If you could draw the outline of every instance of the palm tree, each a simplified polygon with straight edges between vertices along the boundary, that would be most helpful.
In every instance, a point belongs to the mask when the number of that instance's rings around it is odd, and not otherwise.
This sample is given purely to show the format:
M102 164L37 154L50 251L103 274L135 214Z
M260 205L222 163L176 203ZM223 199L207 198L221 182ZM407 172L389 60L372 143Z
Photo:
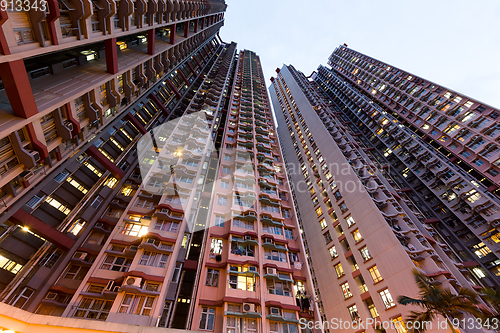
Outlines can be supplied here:
M416 270L413 271L416 283L420 290L419 294L420 298L414 298L406 296L398 296L397 302L403 305L415 305L424 309L424 311L411 311L409 316L405 319L412 322L414 327L416 322L420 323L420 328L412 328L412 332L417 333L424 332L427 328L425 325L426 322L432 322L440 316L445 318L452 332L457 333L452 324L452 321L457 313L467 313L483 319L483 313L477 308L478 298L477 294L470 289L460 288L457 294L451 292L450 289L441 289L432 284L427 277Z
M500 290L496 290L489 288L484 288L479 291L481 292L480 293L481 297L485 300L492 306L496 313L494 314L489 314L489 318L494 317L500 318Z

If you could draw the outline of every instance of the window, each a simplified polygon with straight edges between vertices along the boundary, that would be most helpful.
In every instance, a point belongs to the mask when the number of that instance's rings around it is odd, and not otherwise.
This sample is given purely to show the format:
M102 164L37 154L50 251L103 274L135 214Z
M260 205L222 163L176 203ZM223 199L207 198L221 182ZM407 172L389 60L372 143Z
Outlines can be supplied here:
M348 307L348 310L350 315L353 322L358 322L360 319L360 317L358 313L356 305L351 305L353 306Z
M232 156L230 155L225 154L224 156L224 160L227 161L232 161Z
M143 296L130 294L126 294L123 298L118 313L125 313L138 315L149 316L152 310L155 301L155 297L151 296Z
M327 227L327 223L325 219L326 218L322 218L320 221L320 225L322 230L326 228Z
M202 307L201 315L200 318L199 329L202 330L213 330L214 328L215 314L215 310L214 308Z
M222 254L223 245L223 241L222 239L212 238L211 245L211 253L216 254Z
M218 205L225 206L227 206L227 197L222 196L218 196L218 202L217 200Z
M324 234L324 236L326 243L328 243L332 241L332 240L329 230L328 232Z
M288 209L282 209L282 213L285 218L289 218L291 217L290 212L290 210Z
M383 279L377 267L378 266L374 266L368 269L371 276L373 280L374 284L375 284L383 280Z
M254 230L254 222L252 221L248 221L237 219L233 219L233 226L236 227L243 228L251 230Z
M76 236L83 228L86 223L85 221L81 219L78 219L72 223L67 232L72 234Z
M217 215L215 216L215 220L214 224L215 226L224 227L225 225L225 217L221 215Z
M320 217L322 215L322 211L321 207L317 207L319 208L315 208L317 209L315 210L318 217Z
M224 173L229 174L230 172L230 168L229 168L225 166L223 166L222 171Z
M293 230L291 229L285 229L285 235L286 239L290 239L293 240L294 238Z
M459 154L462 156L466 158L470 156L471 154L471 153L467 151L463 151Z
M408 331L401 316L392 319L393 324L395 329L396 329L397 333L408 333Z
M337 201L343 198L342 197L342 196L340 192L338 191L337 190L334 194L335 198Z
M206 286L214 287L218 287L219 275L219 270L212 269L208 269L207 274L206 282Z
M282 323L271 321L270 322L270 332L273 333L299 333L297 326L294 324Z
M139 262L139 265L151 266L156 267L165 268L167 264L169 256L168 254L159 253L148 251L144 251Z
M341 286L344 296L345 299L352 297L352 294L349 288L348 282L346 282L341 285Z
M343 214L348 211L348 209L345 203L341 203L339 206L340 209L342 213Z
M473 160L473 164L475 164L475 165L480 167L481 166L484 164L484 161L478 159L474 161Z
M344 275L344 273L341 263L339 263L334 266L334 267L336 271L337 277L339 278Z
M284 252L272 250L268 250L266 249L264 253L265 253L265 259L276 261L285 262L287 262L286 255L286 253Z
M83 279L88 271L88 269L89 268L72 264L71 264L63 276L64 280L65 279L84 280Z
M386 308L386 309L391 307L395 306L394 300L393 299L388 289L384 289L383 291L379 292L379 293Z
M229 274L229 288L231 289L235 289L247 291L255 291L256 282L254 276L237 275L233 274Z
M182 263L178 262L177 262L173 273L172 276L171 282L174 283L178 283L179 280L182 267Z
M336 258L338 255L337 251L336 250L335 246L333 246L328 249L328 250L330 254L331 258L332 259Z
M221 181L220 186L222 188L228 189L229 187L229 182L225 181Z
M140 198L139 198L136 203L135 207L143 208L148 209L153 209L154 207L154 201L152 200L148 200Z
M357 242L358 242L362 240L363 238L360 233L358 229L357 229L351 233L356 243Z
M66 215L68 215L71 210L68 206L49 196L49 197L46 198L45 202L60 211Z
M156 230L160 230L170 232L177 232L179 227L179 223L175 222L158 219L155 224L154 229Z
M272 279L267 279L267 286L269 294L279 295L284 296L290 296L292 295L290 285L288 282L282 282Z
M366 261L372 258L368 250L367 246L362 247L360 250L359 250L364 260L365 261Z
M346 220L346 221L348 225L348 227L349 227L355 224L355 222L351 215L348 215L345 220Z
M121 257L112 255L107 255L107 256L104 261L100 268L103 269L117 271L123 272L127 272L129 267L132 263L132 259L130 258Z
M113 303L113 301L83 297L77 307L73 317L100 320L106 320Z
M236 317L232 317L228 316L226 324L226 332L229 333L257 333L257 319L248 319ZM241 312L241 309L234 309L228 305L228 311ZM241 308L240 304L238 307Z
M73 178L73 177L70 176L66 178L66 181L71 185L84 194L85 194L88 192L87 188L80 183L80 182Z
M147 233L148 231L148 227L140 224L134 223L126 223L121 233L127 235L136 237L140 237Z
M475 245L471 248L474 253L480 258L484 257L490 253L491 253L491 250L482 242L480 243Z

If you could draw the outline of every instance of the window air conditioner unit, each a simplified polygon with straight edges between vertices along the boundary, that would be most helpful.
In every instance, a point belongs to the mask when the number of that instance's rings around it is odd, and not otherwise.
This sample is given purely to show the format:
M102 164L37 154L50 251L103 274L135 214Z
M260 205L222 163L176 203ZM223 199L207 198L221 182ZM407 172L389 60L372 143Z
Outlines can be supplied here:
M142 278L136 277L128 277L126 278L125 278L123 283L122 286L130 286L140 288L141 286Z
M244 236L244 240L252 240L252 237L247 235L248 236Z
M249 266L248 269L248 271L253 272L257 272L257 267L255 266Z
M40 159L40 155L38 151L31 151L31 150L27 152L34 158L35 162L38 162Z
M20 174L20 176L22 181L27 181L34 176L33 172L31 171L25 171Z
M70 131L73 131L73 123L72 123L69 121L65 121L64 124Z
M255 309L255 304L251 303L243 303L242 309L243 311L243 313L250 312L256 312Z
M280 315L280 309L276 307L271 307L269 308L270 314L275 315Z
M277 275L277 270L276 268L268 267L266 269L266 273L272 275Z
M265 238L264 241L264 243L268 243L273 244L274 243L272 238Z
M247 215L251 216L255 216L255 212L251 211L247 213L249 214Z
M138 250L138 246L136 245L132 245L128 247L129 249L133 251L137 251Z

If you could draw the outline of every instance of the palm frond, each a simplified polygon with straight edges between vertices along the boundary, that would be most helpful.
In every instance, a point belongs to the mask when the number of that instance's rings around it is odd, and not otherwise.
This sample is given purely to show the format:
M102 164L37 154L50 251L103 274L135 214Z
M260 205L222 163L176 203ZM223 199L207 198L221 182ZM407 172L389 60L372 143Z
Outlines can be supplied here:
M416 311L410 311L410 314L406 317L406 321L408 322L412 322L412 327L409 331L412 333L421 333L425 332L427 327L427 323L431 322L437 317L433 310L429 310L427 311L418 312Z

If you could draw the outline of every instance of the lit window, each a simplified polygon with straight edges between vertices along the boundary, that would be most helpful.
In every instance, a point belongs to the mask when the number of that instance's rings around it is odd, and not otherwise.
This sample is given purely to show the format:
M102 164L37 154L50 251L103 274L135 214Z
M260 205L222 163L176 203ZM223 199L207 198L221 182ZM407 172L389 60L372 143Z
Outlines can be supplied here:
M334 267L336 271L337 275L338 279L339 278L344 275L344 272L342 267L340 263L334 266Z
M222 254L223 245L223 241L224 240L220 239L213 238L211 244L211 253L216 254Z
M382 301L383 301L386 308L386 309L391 307L395 306L394 300L393 299L388 289L384 289L383 291L379 292L380 297L381 295Z
M350 215L345 218L347 219L345 219L348 225L348 227L349 227L355 224L355 222L351 215Z
M362 237L358 229L356 229L356 230L352 232L352 235L356 243L357 242L359 241L362 240Z
M369 271L370 273L374 283L377 283L383 280L383 279L377 267L378 266L374 266L369 269Z
M76 236L81 230L85 224L86 223L85 221L81 219L77 219L77 220L73 222L73 224L69 227L68 232Z
M397 333L408 333L408 331L401 316L392 319L394 326L395 330L396 328Z
M367 246L365 246L359 250L364 260L365 261L366 261L372 258L372 257L368 250Z
M323 217L320 221L321 228L322 230L326 228L327 227L327 223L325 219Z
M315 208L317 209L315 210L318 217L322 215L322 211L321 207L317 207L319 208Z
M336 258L338 255L337 251L336 250L335 246L331 246L333 247L329 248L329 252L332 259Z
M352 297L352 294L349 288L349 286L347 282L345 282L345 283L341 285L341 286L344 296L345 299Z

